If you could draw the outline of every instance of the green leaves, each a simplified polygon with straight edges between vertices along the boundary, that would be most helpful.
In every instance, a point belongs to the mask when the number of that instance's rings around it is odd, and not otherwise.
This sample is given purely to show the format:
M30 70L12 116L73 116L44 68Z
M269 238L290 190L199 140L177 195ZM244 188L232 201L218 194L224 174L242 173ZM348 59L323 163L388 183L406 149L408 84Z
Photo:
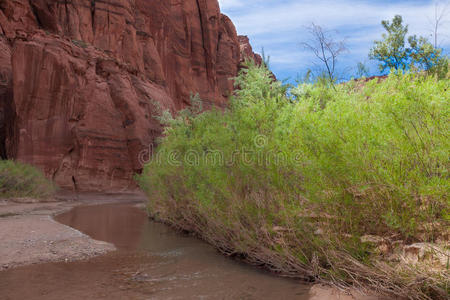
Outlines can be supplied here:
M431 74L435 74L441 79L447 76L449 61L447 57L442 55L442 49L436 49L425 37L410 36L406 38L408 31L408 26L402 24L403 20L401 16L396 15L392 21L382 21L382 25L386 31L382 36L382 40L374 41L374 45L369 54L369 58L380 61L379 68L381 72L391 69L400 70L406 70L411 68L428 71ZM406 40L408 41L409 47L406 46Z
M382 40L374 42L374 47L370 50L369 57L372 59L378 60L381 62L379 66L381 72L383 72L387 69L405 70L408 65L408 52L405 46L405 39L408 32L408 27L402 24L403 20L400 15L396 15L393 20L392 23L386 20L382 21L382 25L387 32L387 34L382 34Z
M438 49L433 46L426 38L422 37L418 37L414 35L409 37L408 41L410 45L410 56L413 64L416 68L427 71L431 74L435 74L441 79L445 78L447 74L448 70L449 62L448 58L442 55L442 49Z

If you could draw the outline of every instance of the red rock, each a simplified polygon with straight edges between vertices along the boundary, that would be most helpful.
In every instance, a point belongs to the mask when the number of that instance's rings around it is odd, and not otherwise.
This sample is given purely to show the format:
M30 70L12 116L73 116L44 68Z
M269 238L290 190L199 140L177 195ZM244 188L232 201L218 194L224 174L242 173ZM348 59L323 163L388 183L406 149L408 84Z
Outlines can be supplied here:
M254 61L257 65L261 65L263 62L263 58L258 54L254 52L248 37L240 35L239 37L238 35L238 40L240 47L240 68L244 67L245 60L250 59ZM270 75L273 80L273 81L277 81L275 74L271 72Z
M143 169L139 158L161 133L161 126L154 118L156 105L174 112L189 105L190 94L199 93L207 106L224 106L233 88L232 77L236 76L243 55L255 57L247 41L244 48L240 47L235 28L229 18L221 14L216 0L152 0L73 0L69 1L39 0L0 0L0 155L30 163L39 167L61 187L82 190L120 190L134 187L133 175Z
M248 37L246 36L241 35L237 37L240 45L240 50L241 56L240 54L241 60L241 64L248 58L252 59L256 64L260 65L262 62L262 57L258 54L253 52L253 50Z

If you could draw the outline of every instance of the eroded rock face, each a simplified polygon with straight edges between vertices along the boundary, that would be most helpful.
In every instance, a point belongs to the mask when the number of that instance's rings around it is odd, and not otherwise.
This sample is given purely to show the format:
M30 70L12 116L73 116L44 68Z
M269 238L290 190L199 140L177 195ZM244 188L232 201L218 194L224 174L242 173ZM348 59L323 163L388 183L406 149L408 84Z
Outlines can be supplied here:
M258 54L253 52L253 50L249 40L248 36L241 35L239 36L238 37L238 41L240 45L240 54L241 52L240 58L240 62L243 63L248 58L254 60L258 65L262 63L262 57Z
M43 0L0 0L0 155L30 163L39 167L61 187L82 190L120 190L134 187L132 176L142 168L141 157L161 133L161 125L153 118L158 106L174 112L189 105L190 95L198 92L207 106L225 106L233 87L232 77L236 76L243 55L255 56L251 51L242 51L235 28L230 19L220 13L217 0L77 0L65 1Z

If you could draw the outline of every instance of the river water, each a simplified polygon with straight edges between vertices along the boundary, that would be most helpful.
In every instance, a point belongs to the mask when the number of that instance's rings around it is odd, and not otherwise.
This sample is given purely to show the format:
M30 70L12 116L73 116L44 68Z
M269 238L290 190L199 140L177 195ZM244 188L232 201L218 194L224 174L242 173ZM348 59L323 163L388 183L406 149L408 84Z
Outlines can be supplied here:
M309 287L296 280L282 278L223 256L210 246L196 238L178 233L165 225L150 221L144 211L131 204L107 204L94 206L80 206L54 218L59 222L72 227L96 239L113 243L118 250L108 254L85 261L53 263L29 266L12 270L2 277L2 286L6 290L7 299L167 299L308 299Z

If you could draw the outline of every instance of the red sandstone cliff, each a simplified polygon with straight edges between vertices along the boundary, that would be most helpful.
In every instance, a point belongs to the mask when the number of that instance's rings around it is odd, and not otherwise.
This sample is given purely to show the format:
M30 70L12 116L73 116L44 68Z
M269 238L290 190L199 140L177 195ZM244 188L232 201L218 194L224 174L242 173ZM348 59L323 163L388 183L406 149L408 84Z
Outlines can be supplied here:
M241 56L240 54L241 63L245 62L246 57L247 58L253 59L259 66L262 62L262 57L258 54L253 52L253 50L248 37L246 36L238 36L238 41L240 46L240 50Z
M160 125L153 117L156 101L164 108L176 111L188 105L191 93L199 93L206 105L224 106L233 88L230 78L236 76L243 55L255 58L248 43L241 47L234 26L228 17L221 14L216 0L0 0L0 154L3 158L16 159L38 166L61 187L83 190L115 190L133 187L132 175L142 168L138 158L142 150L149 147L161 131Z

